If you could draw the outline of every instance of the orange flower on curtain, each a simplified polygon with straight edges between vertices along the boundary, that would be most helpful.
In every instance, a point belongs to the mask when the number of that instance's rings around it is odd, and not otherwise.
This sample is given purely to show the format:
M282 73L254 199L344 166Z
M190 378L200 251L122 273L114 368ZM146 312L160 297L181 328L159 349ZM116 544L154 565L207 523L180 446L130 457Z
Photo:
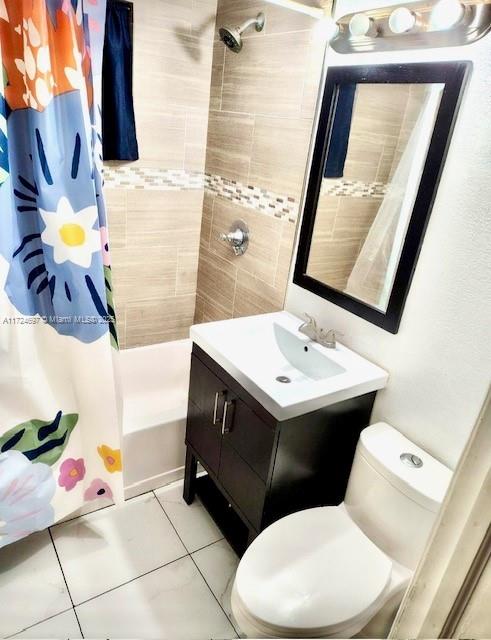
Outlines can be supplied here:
M43 111L55 96L75 90L84 90L87 94L88 104L92 105L93 89L90 79L91 59L85 41L82 14L79 10L75 16L70 2L60 2L60 7L51 15L46 0L0 0L0 40L2 44L5 79L5 99L12 110L29 107L38 111Z

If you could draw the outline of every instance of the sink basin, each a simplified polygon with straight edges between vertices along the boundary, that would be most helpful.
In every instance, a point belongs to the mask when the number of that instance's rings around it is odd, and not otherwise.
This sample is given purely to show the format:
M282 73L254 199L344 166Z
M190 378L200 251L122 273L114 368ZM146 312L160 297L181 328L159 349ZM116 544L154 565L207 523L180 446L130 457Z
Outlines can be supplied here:
M387 384L388 373L339 343L336 349L328 349L312 341L297 330L303 321L286 311L274 313L191 326L191 339L233 377L279 421L295 417L334 403L381 389Z
M308 380L316 381L325 379L335 375L338 375L346 371L342 366L322 353L312 347L307 343L303 334L296 334L286 329L280 324L273 322L273 328L274 336L278 349L285 360L284 364L279 360L275 370L281 370L281 376L286 376L292 383L304 382Z

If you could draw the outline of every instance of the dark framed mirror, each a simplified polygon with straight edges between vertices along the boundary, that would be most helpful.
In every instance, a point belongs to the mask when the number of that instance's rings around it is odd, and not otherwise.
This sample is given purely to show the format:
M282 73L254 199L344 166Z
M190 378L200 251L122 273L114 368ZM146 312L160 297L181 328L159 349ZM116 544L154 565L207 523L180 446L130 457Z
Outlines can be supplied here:
M470 64L465 62L339 67L328 70L322 98L307 187L294 278L294 283L393 333L397 333L435 196Z

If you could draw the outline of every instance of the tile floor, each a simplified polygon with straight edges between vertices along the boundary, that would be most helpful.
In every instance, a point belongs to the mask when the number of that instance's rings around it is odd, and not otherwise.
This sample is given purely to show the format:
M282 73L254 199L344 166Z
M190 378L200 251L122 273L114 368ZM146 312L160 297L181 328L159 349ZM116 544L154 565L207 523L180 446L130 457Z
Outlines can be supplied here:
M0 638L72 639L81 638L149 638L199 640L227 640L238 637L240 630L232 625L230 603L230 590L239 560L198 500L189 508L182 500L182 483L177 483L129 500L122 507L111 507L54 526L0 551Z

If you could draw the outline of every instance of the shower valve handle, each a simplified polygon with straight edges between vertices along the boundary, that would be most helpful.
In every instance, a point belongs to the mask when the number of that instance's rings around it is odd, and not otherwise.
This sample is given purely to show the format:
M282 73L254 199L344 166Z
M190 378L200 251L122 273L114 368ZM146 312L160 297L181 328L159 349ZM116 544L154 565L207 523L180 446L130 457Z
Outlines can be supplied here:
M234 245L239 246L243 243L244 239L244 232L239 229L235 230L237 231L230 232L226 234L224 233L220 233L220 240L229 242Z
M238 220L233 223L228 233L219 233L219 239L230 244L236 256L241 256L246 252L249 242L249 230L247 225L243 220Z

